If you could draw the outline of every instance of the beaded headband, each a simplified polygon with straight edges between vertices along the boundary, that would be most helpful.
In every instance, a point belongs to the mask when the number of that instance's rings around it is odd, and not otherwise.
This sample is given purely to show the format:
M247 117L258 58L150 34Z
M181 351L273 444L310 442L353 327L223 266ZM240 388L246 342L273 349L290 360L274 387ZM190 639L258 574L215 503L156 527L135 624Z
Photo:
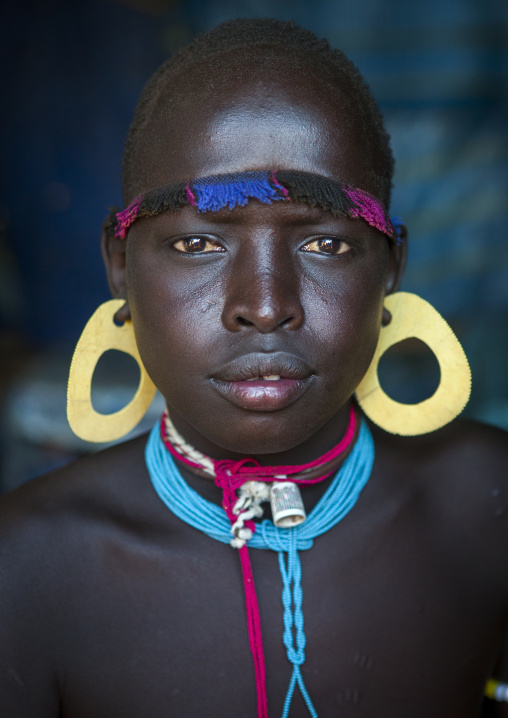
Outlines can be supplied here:
M380 201L370 193L324 176L297 171L277 170L264 170L211 176L168 184L139 195L122 211L112 215L106 227L118 237L124 240L130 227L137 218L156 215L168 211L175 211L187 205L192 205L200 212L218 211L226 207L244 206L251 198L263 203L270 204L275 201L292 201L301 202L330 211L336 216L343 216L351 218L361 218L392 240L399 241L396 223L391 221Z

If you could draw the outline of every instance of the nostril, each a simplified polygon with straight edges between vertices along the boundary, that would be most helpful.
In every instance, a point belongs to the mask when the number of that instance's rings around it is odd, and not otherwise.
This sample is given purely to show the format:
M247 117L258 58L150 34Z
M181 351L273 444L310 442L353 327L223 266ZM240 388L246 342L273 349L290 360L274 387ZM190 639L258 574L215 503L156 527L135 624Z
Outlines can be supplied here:
M250 321L246 319L242 316L237 316L236 319L237 324L239 324L241 326L253 326L253 322Z

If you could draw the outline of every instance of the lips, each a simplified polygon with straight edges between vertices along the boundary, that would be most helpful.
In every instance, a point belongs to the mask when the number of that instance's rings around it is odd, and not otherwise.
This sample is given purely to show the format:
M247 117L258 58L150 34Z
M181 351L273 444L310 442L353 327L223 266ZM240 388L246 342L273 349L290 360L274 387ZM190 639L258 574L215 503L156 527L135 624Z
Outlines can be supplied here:
M285 408L295 401L305 392L313 377L312 369L301 358L286 352L268 353L253 353L242 356L228 363L211 376L211 382L219 393L234 404L248 410L257 411L275 411Z

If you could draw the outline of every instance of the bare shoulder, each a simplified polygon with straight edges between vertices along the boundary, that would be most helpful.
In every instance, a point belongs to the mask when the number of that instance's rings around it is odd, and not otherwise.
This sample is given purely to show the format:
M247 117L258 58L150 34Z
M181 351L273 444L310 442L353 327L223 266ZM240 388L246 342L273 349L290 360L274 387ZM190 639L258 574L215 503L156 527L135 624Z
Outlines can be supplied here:
M508 489L508 474L506 470L508 458L508 433L501 429L471 421L458 420L439 431L419 437L398 438L386 441L390 448L391 453L396 452L398 456L397 464L415 478L423 481L434 482L440 481L443 491L459 489L464 496L470 495L476 499L487 495L493 498L500 498L504 489Z
M442 542L443 550L454 550L455 544L470 556L471 562L476 561L498 577L506 573L498 570L500 563L508 559L508 433L503 430L471 421L458 420L443 429L421 437L396 437L375 431L382 474L391 473L391 480L405 486L426 516L429 525ZM508 595L508 579L504 588Z
M508 482L506 467L508 456L508 432L498 428L466 420L458 420L438 431L418 437L396 437L376 430L377 442L390 460L401 469L420 476L445 475L449 481L459 480L472 489L477 485L484 488L488 483Z
M76 640L77 621L74 614L84 610L80 603L80 595L96 596L114 564L110 555L121 556L129 542L125 538L139 532L138 523L151 510L149 484L143 460L144 438L85 458L57 472L33 481L0 498L0 701L8 714L26 718L60 715L57 685L62 675ZM89 610L99 610L89 600Z
M24 534L43 531L45 526L65 530L67 522L70 527L91 514L104 515L116 507L116 511L123 506L127 511L132 494L143 490L146 476L143 454L146 437L140 438L85 457L61 469L29 482L0 498L0 536L3 541L18 536L21 541Z
M83 563L89 558L94 542L103 544L105 536L114 537L133 531L145 520L152 507L153 494L144 463L144 436L133 441L86 457L62 469L28 483L0 497L0 583L12 589L12 596L33 596L35 587L61 584L62 577L76 570L76 563ZM11 592L3 590L4 601Z

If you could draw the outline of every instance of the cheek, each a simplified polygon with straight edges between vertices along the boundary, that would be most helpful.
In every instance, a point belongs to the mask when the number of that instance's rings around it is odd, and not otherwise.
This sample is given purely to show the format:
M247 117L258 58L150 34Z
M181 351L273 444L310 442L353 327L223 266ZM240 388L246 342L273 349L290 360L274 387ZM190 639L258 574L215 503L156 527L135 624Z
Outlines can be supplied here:
M210 355L210 349L220 321L221 311L217 281L202 282L194 287L187 277L167 270L158 258L147 253L133 252L128 262L128 297L139 351L146 369L159 390L166 396L170 396L181 384L181 376L187 376L192 379L194 375L202 375L202 369Z
M368 274L368 281L365 280L365 273L351 274L346 282L342 279L329 282L325 285L308 284L303 293L306 298L306 311L307 327L312 336L315 358L318 362L328 391L334 394L338 392L352 394L368 369L377 344L381 324L384 295L384 273L377 270Z

